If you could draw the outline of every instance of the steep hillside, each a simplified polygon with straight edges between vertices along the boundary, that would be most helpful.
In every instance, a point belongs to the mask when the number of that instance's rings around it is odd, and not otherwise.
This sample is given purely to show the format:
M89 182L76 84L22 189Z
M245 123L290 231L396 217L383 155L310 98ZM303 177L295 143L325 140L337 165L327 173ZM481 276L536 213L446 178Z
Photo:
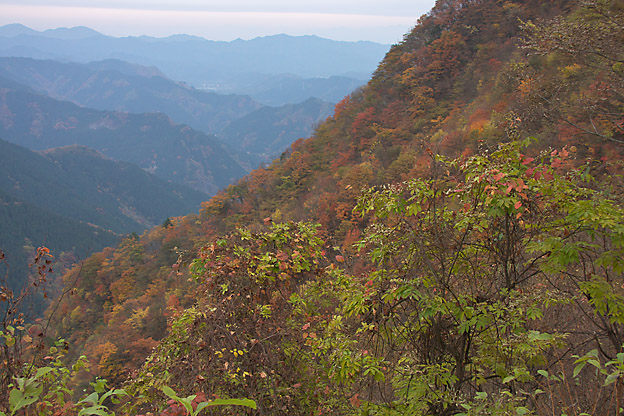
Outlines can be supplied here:
M83 146L73 145L39 152L51 161L68 176L68 180L61 182L67 187L81 193L81 200L93 204L100 204L96 211L103 212L117 212L126 216L141 227L150 228L161 223L168 217L178 216L195 211L208 195L183 186L167 182L130 163L114 161L104 157L99 153ZM107 208L111 204L107 204L99 197L95 193L107 197L115 202L117 209ZM53 178L56 183L60 182L56 172L48 172L48 178ZM120 232L129 233L128 226ZM21 193L25 194L23 188Z
M43 151L39 154L22 147L0 140L0 189L18 198L59 214L121 234L139 232L160 223L170 216L176 216L197 210L200 203L209 196L185 187L171 184L129 163L113 161L86 147L75 145Z
M29 277L30 272L28 264L32 262L37 247L46 246L60 257L69 257L58 261L70 262L86 258L91 254L104 248L118 244L121 236L109 230L76 219L66 215L61 215L51 210L17 198L3 189L0 189L0 249L5 255L4 261L9 265L9 270L6 276L6 281L0 285L5 284L16 293L20 292ZM38 304L38 310L28 311L30 316L34 317L41 316L44 304ZM63 265L59 263L57 269L62 269Z
M34 150L40 150L76 144L90 147L115 160L130 162L157 175L163 179L186 185L199 191L211 194L244 175L245 171L233 157L234 151L228 149L214 137L194 130L184 125L176 125L164 114L136 114L100 111L80 107L69 102L57 100L31 92L26 88L0 78L0 134L4 139Z
M79 295L62 301L57 329L93 361L93 372L117 383L126 378L126 368L144 362L142 354L161 341L142 369L128 379L128 390L138 395L125 410L129 413L164 410L162 385L174 386L180 395L202 392L207 397L249 397L257 401L260 414L429 415L608 413L619 407L623 336L624 215L621 179L607 174L622 171L623 43L624 12L619 1L550 1L442 0L389 52L366 87L336 105L334 116L267 168L257 170L208 201L197 216L187 216L90 258L88 271L76 269L65 276L65 282L76 282ZM219 414L247 414L229 408Z

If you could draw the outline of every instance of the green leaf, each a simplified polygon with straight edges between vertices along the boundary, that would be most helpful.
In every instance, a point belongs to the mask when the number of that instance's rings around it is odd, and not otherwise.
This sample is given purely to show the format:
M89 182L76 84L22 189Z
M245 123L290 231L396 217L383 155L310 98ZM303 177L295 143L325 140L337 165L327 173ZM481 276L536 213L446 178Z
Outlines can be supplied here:
M89 415L110 416L110 413L108 413L108 409L104 406L98 405L94 406L92 406L88 408L82 409L78 414L78 416Z
M82 403L90 403L97 406L99 397L98 393L94 392L78 402L79 404Z
M549 373L547 371L543 370L538 370L537 372L538 374L543 376L543 377L547 378L549 377Z
M127 395L126 391L123 389L116 389L114 390L110 390L104 394L102 396L99 400L99 404L103 404L104 400L110 396L123 396Z
M604 386L606 386L613 383L614 382L620 377L620 373L619 372L615 372L611 374L605 379Z
M179 399L175 392L168 386L163 386L162 389L163 393L172 399L177 400Z
M582 362L575 366L573 373L573 377L577 377L580 372L585 366L585 362Z
M509 375L511 376L508 376L503 379L503 383L506 384L515 379L516 377L513 375Z
M223 406L232 405L243 406L255 409L257 408L256 402L252 400L248 399L216 399L209 402L203 402L198 405L196 411L197 413L202 409L206 407L213 406Z
M184 406L190 415L193 415L192 401L195 399L196 395L192 395L185 398L179 397L171 388L167 386L163 386L162 391L169 397L177 401Z
M9 403L11 407L12 408L16 410L16 405L22 400L23 396L22 392L21 391L16 389L12 389L9 394Z
M9 398L9 403L13 414L18 410L22 408L26 407L35 402L39 399L39 397L43 390L43 386L39 386L33 387L31 386L30 390L30 394L25 394L21 391L17 389L10 390Z
M530 341L534 341L538 340L543 341L549 341L553 339L553 335L546 333L542 333L533 330L529 332L528 338Z

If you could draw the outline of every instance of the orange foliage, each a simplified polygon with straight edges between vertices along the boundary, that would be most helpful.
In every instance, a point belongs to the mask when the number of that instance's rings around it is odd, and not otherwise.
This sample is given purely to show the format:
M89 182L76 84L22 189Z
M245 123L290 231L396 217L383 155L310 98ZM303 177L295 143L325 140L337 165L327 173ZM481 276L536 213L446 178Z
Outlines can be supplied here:
M334 112L334 117L337 118L341 117L342 113L349 107L351 101L351 97L350 96L346 96L339 102L335 105Z

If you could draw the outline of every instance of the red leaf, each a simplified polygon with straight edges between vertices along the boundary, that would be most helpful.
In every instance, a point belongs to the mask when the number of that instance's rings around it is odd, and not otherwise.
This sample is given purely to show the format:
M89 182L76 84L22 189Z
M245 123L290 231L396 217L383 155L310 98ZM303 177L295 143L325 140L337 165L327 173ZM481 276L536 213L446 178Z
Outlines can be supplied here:
M356 394L350 398L349 401L350 402L352 406L356 407L360 407L361 403L361 402L358 397L359 395L360 394Z

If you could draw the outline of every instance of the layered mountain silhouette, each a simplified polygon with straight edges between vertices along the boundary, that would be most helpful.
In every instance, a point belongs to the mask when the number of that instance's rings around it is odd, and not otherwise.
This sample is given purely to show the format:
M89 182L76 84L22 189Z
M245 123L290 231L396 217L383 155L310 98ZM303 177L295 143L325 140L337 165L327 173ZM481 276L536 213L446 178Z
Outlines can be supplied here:
M214 134L237 151L235 156L248 170L257 167L260 162L268 162L285 150L291 143L300 138L309 136L316 125L331 114L334 104L315 98L308 98L316 91L324 91L314 83L326 80L300 80L289 78L290 86L298 90L296 99L306 99L300 103L277 106L265 106L246 96L233 94L225 95L202 91L168 79L155 68L113 60L94 62L88 64L64 63L48 60L14 58L0 58L0 76L15 83L13 87L27 86L33 90L58 100L69 101L82 107L123 112L140 113L156 112L165 114L178 124L185 124L204 133ZM335 92L330 101L338 99L340 92ZM298 88L297 83L302 83L303 88Z
M324 84L327 91L339 91L338 95L344 95L352 91L352 86L364 83L388 50L389 45L367 42L342 42L311 36L299 36L277 35L245 40L238 39L230 42L212 41L193 36L179 35L162 38L155 38L146 36L118 38L103 35L86 27L62 28L39 32L18 24L0 27L0 56L12 56L86 63L110 59L116 59L148 66L155 66L172 79L186 82L196 87L209 88L216 92L229 92L258 91L259 96L267 98L267 103L277 105L302 101L307 98L297 99L293 89L287 88L286 94L280 94L279 84L288 83L293 76L302 79L341 76L342 78L325 81L314 81L317 85ZM267 76L281 76L281 81L268 92L264 81ZM331 92L314 96L323 99L329 99ZM254 80L253 87L249 88L250 80Z
M117 60L111 60L82 64L12 57L14 58L0 58L0 75L29 87L54 99L69 101L86 108L137 113L150 113L158 112L166 114L179 124L185 124L207 133L217 133L232 120L239 118L264 106L246 96L238 95L224 95L198 90L173 81L164 76L158 69L131 64Z
M0 78L0 135L6 140L34 150L43 150L56 147L78 144L93 148L113 159L132 163L167 180L186 185L205 193L211 194L244 175L246 171L233 157L233 152L213 136L173 122L169 117L161 113L134 114L130 113L88 109L66 101L60 101L34 92L13 82Z

